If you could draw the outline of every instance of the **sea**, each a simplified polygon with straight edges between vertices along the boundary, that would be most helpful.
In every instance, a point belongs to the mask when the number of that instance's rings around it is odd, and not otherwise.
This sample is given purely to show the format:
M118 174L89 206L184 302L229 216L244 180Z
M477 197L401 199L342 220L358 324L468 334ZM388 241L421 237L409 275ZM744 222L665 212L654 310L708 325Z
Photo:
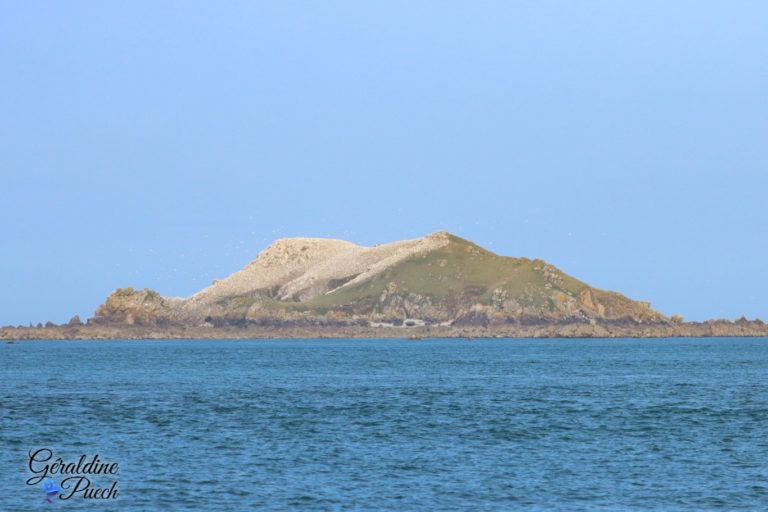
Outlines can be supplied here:
M0 511L55 510L194 510L217 511L268 510L328 511L687 510L768 510L768 339L601 339L385 340L27 341L0 344Z

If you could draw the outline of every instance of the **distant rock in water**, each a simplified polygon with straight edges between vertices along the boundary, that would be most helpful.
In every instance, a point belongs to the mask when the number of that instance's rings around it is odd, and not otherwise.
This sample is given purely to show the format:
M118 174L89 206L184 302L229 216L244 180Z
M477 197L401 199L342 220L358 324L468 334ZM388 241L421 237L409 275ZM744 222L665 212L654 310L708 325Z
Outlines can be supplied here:
M596 289L570 276L542 260L499 256L473 243L445 232L439 232L417 239L366 247L339 240L312 238L293 238L277 240L242 269L185 299L164 297L152 290L118 289L109 296L88 322L92 325L164 326L354 326L431 326L543 325L557 323L585 323L607 322L622 324L671 322L668 318L652 309L649 303L632 300L619 293Z

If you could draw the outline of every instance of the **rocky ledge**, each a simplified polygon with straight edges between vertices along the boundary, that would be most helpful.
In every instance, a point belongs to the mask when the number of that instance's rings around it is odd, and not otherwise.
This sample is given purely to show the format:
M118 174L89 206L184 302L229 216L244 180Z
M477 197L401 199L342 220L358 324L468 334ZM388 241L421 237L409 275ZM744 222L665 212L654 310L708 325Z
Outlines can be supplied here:
M392 338L415 339L438 338L656 338L683 337L768 337L768 325L759 320L740 319L734 322L722 320L700 322L660 322L644 323L613 321L587 322L567 322L533 325L496 324L451 326L429 325L374 326L346 325L333 326L325 325L274 325L270 326L247 324L243 326L202 327L173 325L161 326L131 325L76 325L29 327L18 328L10 327L0 328L0 339L6 340L117 339L267 339L342 338Z

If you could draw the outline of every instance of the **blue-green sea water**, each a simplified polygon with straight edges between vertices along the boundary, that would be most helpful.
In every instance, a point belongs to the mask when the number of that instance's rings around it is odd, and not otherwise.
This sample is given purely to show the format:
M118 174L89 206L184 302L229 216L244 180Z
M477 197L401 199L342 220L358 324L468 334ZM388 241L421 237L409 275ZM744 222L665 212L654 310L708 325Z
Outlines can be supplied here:
M365 510L768 510L768 339L659 339L655 340L424 340L164 341L22 342L0 345L0 510ZM46 447L66 463L85 455L118 464L117 475L92 475L92 485L106 487L116 480L117 499L85 499L80 494L48 504L40 485L30 485L29 452Z

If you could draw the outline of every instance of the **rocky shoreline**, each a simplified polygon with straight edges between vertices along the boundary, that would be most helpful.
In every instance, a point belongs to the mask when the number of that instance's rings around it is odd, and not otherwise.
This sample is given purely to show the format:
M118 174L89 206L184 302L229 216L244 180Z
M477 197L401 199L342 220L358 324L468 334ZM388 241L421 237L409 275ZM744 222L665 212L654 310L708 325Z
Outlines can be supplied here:
M379 327L355 325L320 326L292 325L267 326L261 325L246 325L241 327L160 326L136 325L131 326L75 325L31 327L0 327L0 340L100 340L133 339L293 339L320 338L384 338L407 339L446 338L664 338L687 337L701 338L710 337L768 337L768 325L760 320L740 319L734 322L723 320L714 320L703 322L667 322L645 323L621 322L569 322L533 325L507 324L489 325L445 326Z

